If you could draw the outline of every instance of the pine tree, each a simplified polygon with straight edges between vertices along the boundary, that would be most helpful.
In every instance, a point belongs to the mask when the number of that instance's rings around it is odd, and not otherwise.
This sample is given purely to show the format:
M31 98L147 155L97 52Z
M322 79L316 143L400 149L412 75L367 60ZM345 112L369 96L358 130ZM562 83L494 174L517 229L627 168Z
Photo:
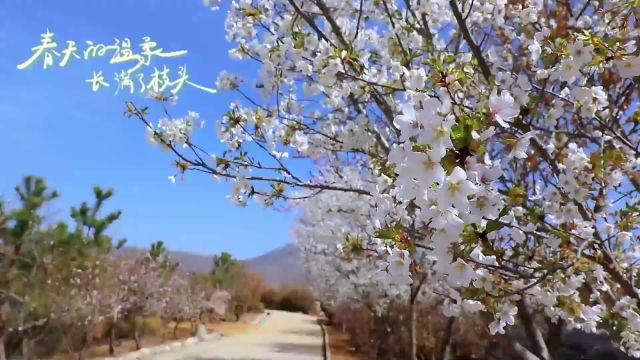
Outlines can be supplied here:
M37 230L43 221L40 211L45 204L58 197L56 191L49 191L44 180L33 176L28 176L23 179L22 185L15 188L21 205L14 210L8 212L0 199L0 360L6 360L5 343L10 327L9 322L15 314L14 310L25 302L24 298L15 293L22 276L32 273L36 265L35 260L35 246L33 232Z

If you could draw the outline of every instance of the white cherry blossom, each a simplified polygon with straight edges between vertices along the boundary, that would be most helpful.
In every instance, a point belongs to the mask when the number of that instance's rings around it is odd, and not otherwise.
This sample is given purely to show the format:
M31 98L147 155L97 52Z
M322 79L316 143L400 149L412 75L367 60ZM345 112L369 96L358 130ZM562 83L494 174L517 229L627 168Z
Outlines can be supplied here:
M489 100L489 105L492 119L499 123L502 127L510 127L509 122L519 114L519 107L515 103L513 98L508 91L503 90L498 96L497 91L494 87Z

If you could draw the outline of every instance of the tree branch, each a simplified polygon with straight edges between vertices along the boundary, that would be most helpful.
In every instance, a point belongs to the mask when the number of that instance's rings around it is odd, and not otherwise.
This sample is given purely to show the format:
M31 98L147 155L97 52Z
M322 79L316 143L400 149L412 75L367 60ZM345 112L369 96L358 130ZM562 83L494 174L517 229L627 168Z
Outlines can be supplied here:
M450 0L449 3L455 18L459 26L463 36L468 45L477 61L479 65L484 78L488 82L490 82L491 75L491 71L485 59L482 54L482 51L478 45L474 41L464 20L463 16L460 11L457 5L456 0Z
M528 338L532 346L534 354L541 360L550 360L549 353L543 336L530 311L524 293L517 302L518 314L523 325Z

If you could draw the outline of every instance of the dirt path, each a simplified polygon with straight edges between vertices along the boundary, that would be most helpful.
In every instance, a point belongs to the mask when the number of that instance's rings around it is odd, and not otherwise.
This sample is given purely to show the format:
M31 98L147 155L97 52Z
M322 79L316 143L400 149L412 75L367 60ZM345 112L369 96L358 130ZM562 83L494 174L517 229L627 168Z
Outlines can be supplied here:
M322 335L321 330L314 317L306 315L276 311L270 311L268 316L253 329L246 333L211 342L198 343L175 352L158 354L151 357L155 360L322 360Z

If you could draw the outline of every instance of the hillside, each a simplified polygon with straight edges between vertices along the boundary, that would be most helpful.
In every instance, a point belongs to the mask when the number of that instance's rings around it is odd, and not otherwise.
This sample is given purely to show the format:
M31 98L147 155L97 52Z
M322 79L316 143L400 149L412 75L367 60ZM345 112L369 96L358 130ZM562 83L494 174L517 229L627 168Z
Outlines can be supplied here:
M263 276L269 285L273 286L286 285L297 285L306 283L304 271L299 251L292 243L286 245L254 258L241 261L248 265L250 269ZM187 272L195 272L199 273L208 272L212 269L212 255L203 255L180 251L169 250L169 254L173 260L179 262L181 269ZM133 254L144 251L138 248L130 247L126 247L118 250L118 254L124 256Z
M180 268L187 272L194 272L198 273L209 272L212 267L212 256L200 255L181 251L167 250L172 260L180 263ZM147 250L133 247L125 247L117 251L118 256L126 256L136 254Z
M292 244L288 244L262 255L245 261L252 270L262 275L270 285L295 284L307 284L301 256L297 247Z

